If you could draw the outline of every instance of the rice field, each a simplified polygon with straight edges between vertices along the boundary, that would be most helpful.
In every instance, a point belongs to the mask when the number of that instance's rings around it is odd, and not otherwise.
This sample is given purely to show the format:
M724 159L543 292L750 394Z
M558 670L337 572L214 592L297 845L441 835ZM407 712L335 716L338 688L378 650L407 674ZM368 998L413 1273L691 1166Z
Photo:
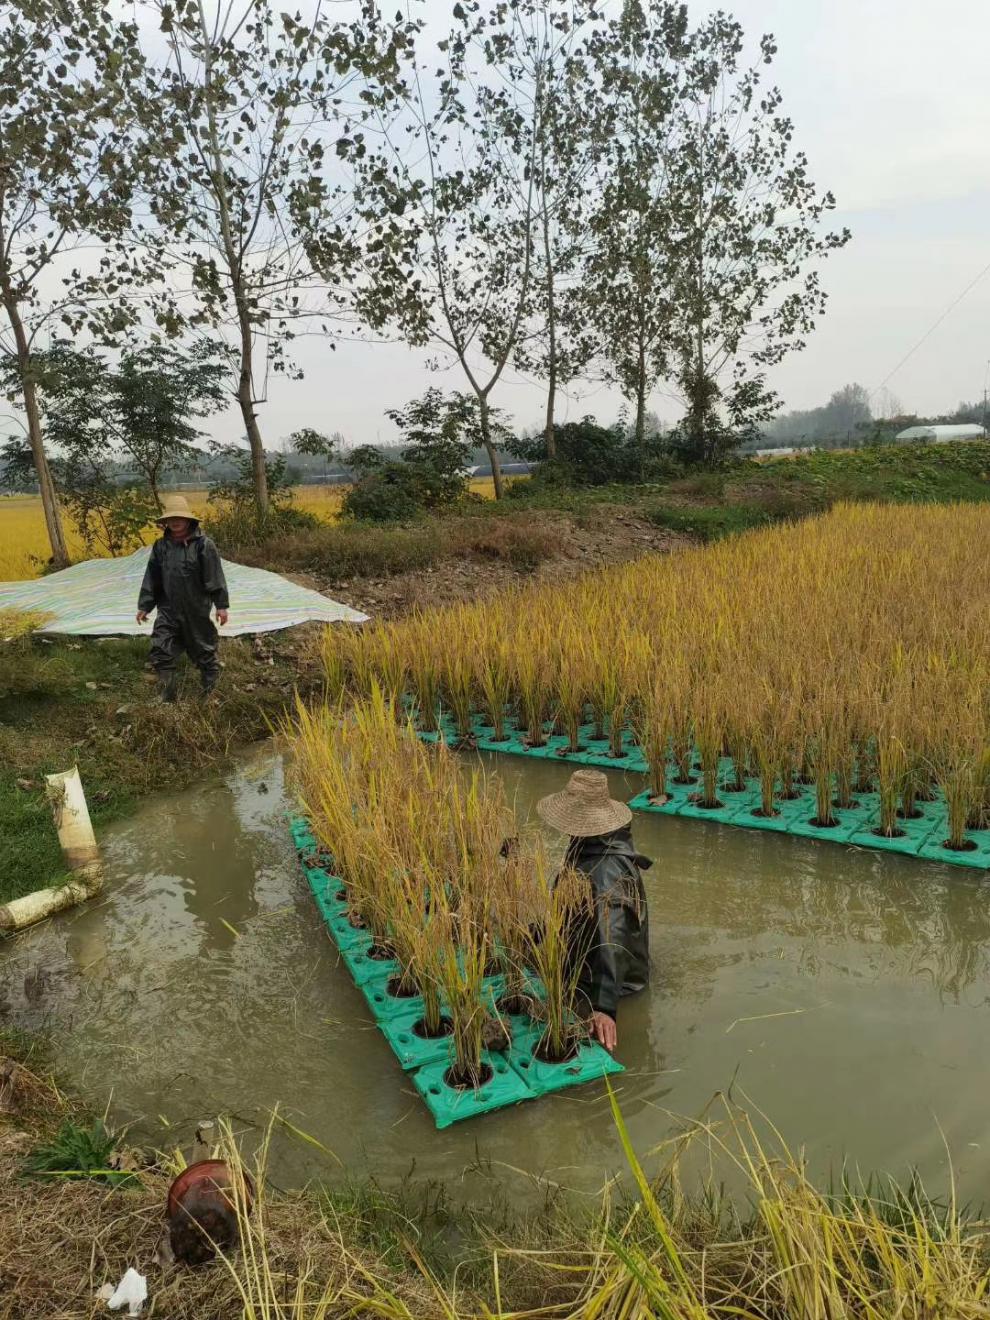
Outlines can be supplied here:
M40 497L29 495L0 496L0 581L13 581L38 577L50 554ZM331 523L336 522L346 487L309 485L294 488L293 495L298 507ZM83 544L67 518L65 528L70 554L74 560L87 557ZM182 492L196 512L205 515L207 511L207 494L205 490ZM471 480L470 489L484 498L494 498L491 478ZM145 538L148 543L155 537L154 529L149 528Z
M328 640L327 675L362 696L379 684L393 700L412 699L423 730L433 732L443 711L456 738L470 746L479 712L488 730L486 746L521 737L530 751L545 747L555 733L561 755L584 751L580 741L604 741L620 766L631 737L649 768L651 801L660 807L679 795L690 814L720 811L732 795L759 786L754 814L778 829L801 801L802 828L831 838L853 809L869 809L871 841L910 840L937 796L941 834L931 846L990 864L990 510L984 505L904 507L847 504L818 519L747 534L707 548L603 570L566 586L543 584L470 605L459 605Z

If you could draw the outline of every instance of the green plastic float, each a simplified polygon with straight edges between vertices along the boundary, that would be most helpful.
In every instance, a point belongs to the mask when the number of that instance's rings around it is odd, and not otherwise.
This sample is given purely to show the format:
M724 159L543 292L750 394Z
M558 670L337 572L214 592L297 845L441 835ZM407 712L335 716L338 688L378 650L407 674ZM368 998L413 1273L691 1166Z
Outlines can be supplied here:
M392 993L400 970L396 960L371 958L372 940L368 932L353 927L346 916L346 904L341 895L342 881L331 872L305 817L289 817L290 832L319 911L357 987L363 993L375 1021L403 1069L409 1075L440 1130L461 1121L625 1070L596 1042L582 1041L573 1058L561 1063L544 1063L534 1054L543 1033L543 1025L524 1013L504 1016L511 1030L511 1044L505 1052L484 1051L483 1061L491 1076L478 1088L462 1089L449 1086L445 1079L453 1058L451 1037L428 1039L416 1035L415 1026L423 1017L424 1004L420 995L400 997ZM496 975L485 979L484 994L492 1009L506 990L504 978ZM528 973L525 991L529 997L539 999L546 993L540 980Z

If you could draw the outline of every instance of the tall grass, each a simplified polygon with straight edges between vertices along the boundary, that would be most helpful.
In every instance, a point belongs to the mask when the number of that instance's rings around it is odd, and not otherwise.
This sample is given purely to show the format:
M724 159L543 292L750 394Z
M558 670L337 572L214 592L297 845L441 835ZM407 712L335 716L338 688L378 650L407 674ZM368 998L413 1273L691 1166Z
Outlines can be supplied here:
M827 1191L815 1185L804 1162L766 1119L722 1098L660 1145L647 1161L632 1145L617 1096L611 1093L612 1118L624 1153L630 1194L605 1192L597 1210L571 1217L564 1209L547 1216L535 1238L503 1232L481 1236L471 1268L439 1271L424 1259L411 1221L400 1243L400 1266L359 1245L353 1224L326 1199L304 1202L274 1193L266 1175L273 1124L250 1159L224 1124L220 1154L232 1172L230 1197L238 1230L236 1248L221 1253L218 1305L202 1314L235 1314L231 1293L244 1320L318 1320L322 1317L373 1316L383 1320L746 1320L985 1320L989 1310L988 1226L966 1216L952 1195L936 1201L915 1178L905 1188L888 1179L857 1182L847 1177Z

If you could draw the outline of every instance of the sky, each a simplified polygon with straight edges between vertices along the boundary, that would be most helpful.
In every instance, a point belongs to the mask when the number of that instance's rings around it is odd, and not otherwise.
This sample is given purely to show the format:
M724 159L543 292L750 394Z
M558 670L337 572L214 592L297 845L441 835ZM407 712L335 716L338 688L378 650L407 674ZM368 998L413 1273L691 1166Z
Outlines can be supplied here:
M828 308L805 348L771 370L770 382L788 410L823 404L833 391L854 380L870 390L875 415L904 412L934 415L981 396L990 371L990 101L984 90L990 11L985 0L732 0L721 0L754 42L764 30L774 33L779 51L767 78L781 86L785 111L794 122L794 145L808 155L811 179L837 197L833 227L849 226L853 239L821 266ZM347 445L394 441L398 434L385 414L435 385L446 390L467 388L459 368L397 343L339 343L334 351L326 338L300 337L292 347L303 380L259 371L255 386L266 395L257 412L267 448L272 448L302 425L343 434ZM509 369L490 400L522 427L539 426L546 401L540 385ZM580 395L560 399L559 422L592 413L605 423L615 419L622 402L616 390L583 382ZM233 407L205 423L213 438L236 443L243 439L237 408ZM433 40L444 31L452 0L410 0L411 9L426 12ZM650 401L653 411L670 424L680 415L680 402L660 389ZM692 19L700 20L715 4L688 0ZM939 320L986 268L986 274ZM313 0L297 0L308 11Z
M792 355L773 371L771 381L788 409L814 407L843 385L856 380L873 393L874 411L940 412L982 395L990 357L990 271L932 331L934 323L990 261L990 100L983 91L990 18L984 0L737 0L725 4L752 36L770 30L778 40L774 74L795 127L795 144L808 154L812 179L836 196L835 224L849 226L854 237L821 268L829 306L804 351ZM392 440L395 432L383 414L433 385L463 388L458 368L433 373L425 356L398 345L342 345L333 353L320 340L306 340L295 354L307 377L299 383L273 377L260 415L267 440L282 437L303 424L342 433L351 444ZM540 387L510 372L494 398L522 427L539 423L544 397ZM560 420L590 412L611 421L622 401L615 392L593 385L583 397L563 400ZM651 407L666 421L676 420L678 403L658 390ZM692 17L701 18L712 6L690 1ZM426 0L430 11L447 12L447 0Z

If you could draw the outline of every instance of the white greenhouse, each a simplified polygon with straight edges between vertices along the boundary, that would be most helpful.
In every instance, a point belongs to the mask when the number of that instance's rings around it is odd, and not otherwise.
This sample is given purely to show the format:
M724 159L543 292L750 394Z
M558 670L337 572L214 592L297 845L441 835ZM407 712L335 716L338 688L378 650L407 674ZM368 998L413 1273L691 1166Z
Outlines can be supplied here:
M898 442L913 442L944 443L983 439L987 436L984 427L974 424L936 424L912 426L898 433L894 439Z

